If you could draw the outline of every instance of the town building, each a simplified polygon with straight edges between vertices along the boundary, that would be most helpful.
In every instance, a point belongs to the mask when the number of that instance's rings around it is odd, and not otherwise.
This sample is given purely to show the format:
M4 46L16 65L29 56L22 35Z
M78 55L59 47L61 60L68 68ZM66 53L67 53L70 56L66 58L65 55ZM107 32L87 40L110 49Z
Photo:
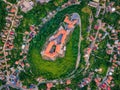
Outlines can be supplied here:
M64 20L64 28L63 26L59 26L61 27L53 34L55 35L52 35L48 41L45 45L46 45L42 52L41 53L42 57L47 60L54 60L58 57L64 57L66 49L66 45L65 47L67 39L69 35L74 29L75 26L78 22L79 21L78 18L79 17L77 13L76 15L75 12L73 15L69 16L67 15Z
M25 14L26 13L32 9L34 5L35 4L31 1L24 1L20 4L21 12L22 10Z

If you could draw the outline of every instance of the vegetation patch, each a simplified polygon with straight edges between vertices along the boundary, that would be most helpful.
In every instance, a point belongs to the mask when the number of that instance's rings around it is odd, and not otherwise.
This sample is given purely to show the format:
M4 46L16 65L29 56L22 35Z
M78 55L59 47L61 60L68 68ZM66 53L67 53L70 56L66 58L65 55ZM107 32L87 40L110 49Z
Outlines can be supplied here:
M91 8L90 10L89 6L85 6L87 7L82 8L82 12L86 13L91 14Z

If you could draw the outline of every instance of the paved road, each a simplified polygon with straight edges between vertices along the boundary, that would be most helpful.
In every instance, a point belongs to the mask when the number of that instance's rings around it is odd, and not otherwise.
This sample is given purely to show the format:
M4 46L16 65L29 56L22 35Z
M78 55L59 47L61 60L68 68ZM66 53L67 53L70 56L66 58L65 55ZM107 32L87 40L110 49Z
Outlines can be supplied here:
M78 69L81 58L80 50L81 44L81 30L82 32L81 25L81 19L79 14L77 13L73 13L73 14L72 18L75 19L79 20L78 21L77 25L78 24L80 28L79 31L80 29L79 36L78 48L78 52L76 62L75 69L67 76L70 76L74 74L77 70Z
M7 67L6 56L5 53L6 53L5 50L6 44L10 36L10 33L12 30L14 22L15 19L18 11L18 9L19 1L16 6L16 10L15 14L11 23L11 25L9 29L7 37L3 47L4 58L6 67L7 70ZM7 4L12 4L10 3L5 0L3 1Z
M81 19L79 15L79 19L78 17L79 21L78 24L80 29L79 36L78 49L78 54L77 58L76 65L75 69L77 70L78 69L81 58L80 50L81 44L81 30L82 32L81 23Z

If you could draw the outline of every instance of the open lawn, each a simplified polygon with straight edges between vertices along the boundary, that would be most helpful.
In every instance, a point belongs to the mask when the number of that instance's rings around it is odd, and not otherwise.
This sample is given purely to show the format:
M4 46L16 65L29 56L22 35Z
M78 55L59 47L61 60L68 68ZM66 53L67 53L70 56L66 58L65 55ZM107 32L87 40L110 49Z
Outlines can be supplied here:
M89 6L85 6L87 7L82 8L82 12L85 13L91 14L92 11L91 10Z

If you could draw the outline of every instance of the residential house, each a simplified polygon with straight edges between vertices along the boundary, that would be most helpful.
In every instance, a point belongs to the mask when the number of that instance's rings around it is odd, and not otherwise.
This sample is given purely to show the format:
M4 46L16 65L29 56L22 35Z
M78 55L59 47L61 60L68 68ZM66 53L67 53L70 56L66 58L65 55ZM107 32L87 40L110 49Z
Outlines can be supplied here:
M35 4L31 1L25 1L21 3L20 6L22 11L26 13L32 9L34 5Z

